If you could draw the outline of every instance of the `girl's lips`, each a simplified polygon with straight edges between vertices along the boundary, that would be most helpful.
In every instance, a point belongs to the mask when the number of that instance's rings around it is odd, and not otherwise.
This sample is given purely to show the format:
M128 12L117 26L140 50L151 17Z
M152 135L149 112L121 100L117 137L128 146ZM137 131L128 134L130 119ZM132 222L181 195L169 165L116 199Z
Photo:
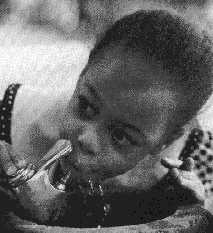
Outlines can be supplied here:
M51 185L56 189L61 191L70 193L84 191L82 190L86 190L86 183L88 183L84 181L79 179L74 174L77 172L72 169L71 167L69 171L65 171L62 167L61 163L63 162L59 160L58 159L50 168L48 174L49 180Z
M51 166L48 172L48 177L51 185L57 190L59 190L63 192L67 192L68 186L68 180L72 179L72 176L71 171L65 173L61 166L60 161L61 160L58 160Z
M59 176L63 175L62 174L60 170L61 170L59 164L60 166L59 161L59 160L57 161L49 168L48 173L48 177L51 185L54 186L55 182L56 184L57 178L60 179Z
M82 194L86 196L102 196L111 193L111 188L113 187L108 188L108 185L104 185L107 180L111 180L98 171L94 171L90 174L85 173L77 166L73 160L75 157L73 148L71 145L71 151L67 151L69 152L68 156L63 156L57 157L57 154L62 152L68 146L73 144L68 141L63 140L57 143L52 153L56 155L57 159L54 161L51 156L45 156L52 159L53 163L47 169L48 174L49 182L54 189L62 192L66 192L68 194L76 193L78 194ZM58 151L57 153L54 151Z
M67 172L65 172L61 165L61 161L59 160L58 160L51 166L48 172L48 175L50 183L56 190L59 190L63 192L67 192L68 194L72 194L76 193L81 194L87 196L103 196L104 194L103 188L101 184L97 182L93 179L89 177L83 179L80 174L78 175L74 168L72 168Z

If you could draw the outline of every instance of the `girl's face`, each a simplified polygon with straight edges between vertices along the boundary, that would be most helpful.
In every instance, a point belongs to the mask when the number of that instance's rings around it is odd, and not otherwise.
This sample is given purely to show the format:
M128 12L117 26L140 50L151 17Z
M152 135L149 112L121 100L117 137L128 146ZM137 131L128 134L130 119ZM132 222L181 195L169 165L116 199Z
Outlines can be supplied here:
M63 119L63 130L61 133L61 137L71 140L73 147L73 154L61 163L64 170L72 170L83 182L90 178L99 182L117 182L127 186L133 186L138 179L144 179L144 186L148 181L151 184L156 177L154 170L160 159L157 153L164 143L169 132L173 128L167 124L173 118L175 109L176 97L172 91L165 87L163 80L166 75L161 71L159 67L146 63L144 59L140 58L138 53L124 52L121 47L116 46L110 49L97 59L88 65L79 80L74 94L69 104ZM135 171L138 165L140 163L140 170Z

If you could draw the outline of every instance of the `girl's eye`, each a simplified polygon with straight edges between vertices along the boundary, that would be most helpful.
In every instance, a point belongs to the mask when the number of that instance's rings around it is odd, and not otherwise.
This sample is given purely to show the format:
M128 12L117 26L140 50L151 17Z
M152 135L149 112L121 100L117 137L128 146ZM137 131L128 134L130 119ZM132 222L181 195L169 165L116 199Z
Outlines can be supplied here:
M81 96L77 97L79 98L79 106L80 114L84 117L86 117L90 119L96 115L97 113L97 109L91 104L90 103L86 98L87 97Z
M111 134L112 138L115 143L116 144L120 146L124 146L132 144L131 143L129 137L126 133L122 128L115 128L112 132Z

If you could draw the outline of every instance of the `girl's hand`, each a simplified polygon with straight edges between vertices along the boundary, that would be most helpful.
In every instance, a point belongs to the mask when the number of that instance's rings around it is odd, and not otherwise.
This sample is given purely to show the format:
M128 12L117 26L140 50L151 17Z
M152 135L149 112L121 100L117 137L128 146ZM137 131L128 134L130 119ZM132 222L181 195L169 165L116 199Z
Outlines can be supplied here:
M17 183L17 181L23 182L31 176L30 171L31 167L28 167L30 166L26 164L26 161L22 159L22 156L14 152L11 145L3 141L0 141L0 186L3 192L3 188L4 188L8 189L12 187L14 183Z
M205 192L204 187L202 183L195 173L193 171L194 165L194 161L192 158L188 158L184 161L178 160L174 160L166 158L161 161L162 165L169 169L168 176L169 181L177 193L184 193L181 191L185 191L186 194L189 194L189 200L198 203L204 203L205 197Z

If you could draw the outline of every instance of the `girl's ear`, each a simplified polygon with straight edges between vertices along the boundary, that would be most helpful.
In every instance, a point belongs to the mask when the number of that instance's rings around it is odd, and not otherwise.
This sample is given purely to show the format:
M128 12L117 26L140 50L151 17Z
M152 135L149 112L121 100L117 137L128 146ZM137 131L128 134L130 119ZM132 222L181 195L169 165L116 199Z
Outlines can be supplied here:
M172 147L174 143L180 139L181 141L183 137L184 140L186 140L188 136L192 130L192 129L196 128L200 129L201 128L198 121L196 117L195 117L190 121L186 124L186 125L179 129L173 132L174 133L170 136L169 137L167 141L163 146L162 151L165 148L170 147L170 144Z
M181 152L185 145L187 139L193 128L201 128L196 118L194 118L184 126L181 131L176 134L175 133L172 137L172 139L169 144L165 145L164 146L159 154L161 158L166 158L179 159Z

